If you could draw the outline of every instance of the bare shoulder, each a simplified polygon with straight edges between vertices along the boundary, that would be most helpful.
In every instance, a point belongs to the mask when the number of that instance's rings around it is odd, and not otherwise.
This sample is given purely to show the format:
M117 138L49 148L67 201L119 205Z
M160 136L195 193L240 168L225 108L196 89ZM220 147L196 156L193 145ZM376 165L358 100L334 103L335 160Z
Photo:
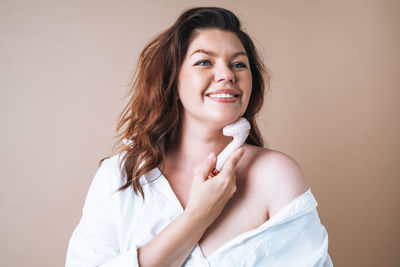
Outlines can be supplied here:
M246 173L247 179L251 180L256 186L257 190L256 194L261 195L261 199L266 203L268 209L269 217L271 217L275 214L288 203L308 190L309 187L302 171L298 163L293 158L286 154L281 152L265 148L248 145L246 145L247 150L242 166L247 169Z

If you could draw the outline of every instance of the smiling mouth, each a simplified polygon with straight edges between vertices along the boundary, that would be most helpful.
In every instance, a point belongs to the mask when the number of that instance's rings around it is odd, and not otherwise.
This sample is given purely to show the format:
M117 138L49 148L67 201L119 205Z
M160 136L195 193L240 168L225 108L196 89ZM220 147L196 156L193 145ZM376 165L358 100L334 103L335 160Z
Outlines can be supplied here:
M239 96L238 94L224 93L210 93L212 94L208 94L207 96L215 98L219 98L223 99L230 98L238 97Z
M236 102L239 98L240 95L239 94L225 93L209 93L211 94L207 94L206 96L215 101L220 102L229 103Z

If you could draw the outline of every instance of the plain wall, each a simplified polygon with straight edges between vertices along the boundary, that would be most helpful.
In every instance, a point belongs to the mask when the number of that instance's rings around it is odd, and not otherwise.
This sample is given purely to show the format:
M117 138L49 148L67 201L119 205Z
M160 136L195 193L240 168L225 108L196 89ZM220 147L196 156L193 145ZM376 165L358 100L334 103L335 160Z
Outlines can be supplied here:
M400 184L400 123L399 119L400 81L400 1L357 1L226 1L202 1L202 5L216 5L231 9L241 18L244 26L257 43L272 76L271 88L258 121L269 147L287 153L296 159L302 167L319 205L318 212L329 233L329 251L335 266L400 266L399 244L400 240L399 192ZM2 1L0 5L0 84L1 168L0 203L1 207L0 234L2 266L60 266L64 264L68 241L81 215L81 211L88 188L101 158L111 155L118 115L125 103L124 97L138 54L150 38L171 24L182 10L197 5L196 1L17 1Z

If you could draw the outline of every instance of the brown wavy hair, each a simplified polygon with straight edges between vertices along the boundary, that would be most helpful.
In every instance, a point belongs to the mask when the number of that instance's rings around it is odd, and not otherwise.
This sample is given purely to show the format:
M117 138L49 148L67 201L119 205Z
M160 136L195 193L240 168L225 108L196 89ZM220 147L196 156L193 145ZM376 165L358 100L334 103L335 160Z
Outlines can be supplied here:
M119 190L124 190L132 185L135 193L140 193L144 199L144 193L139 181L140 177L158 166L164 158L167 150L174 142L178 134L182 108L178 98L178 92L177 88L179 71L194 31L210 28L215 28L234 33L240 40L244 47L248 57L252 76L252 91L247 109L243 116L251 123L251 131L245 143L263 147L263 140L255 120L256 115L263 105L264 93L269 80L262 61L252 40L241 28L240 21L232 12L222 8L210 7L203 7L190 9L182 13L175 23L169 28L159 34L145 46L139 57L136 69L133 76L129 93L130 99L122 112L117 126L118 138L117 144L119 152L123 155L120 166L125 183Z

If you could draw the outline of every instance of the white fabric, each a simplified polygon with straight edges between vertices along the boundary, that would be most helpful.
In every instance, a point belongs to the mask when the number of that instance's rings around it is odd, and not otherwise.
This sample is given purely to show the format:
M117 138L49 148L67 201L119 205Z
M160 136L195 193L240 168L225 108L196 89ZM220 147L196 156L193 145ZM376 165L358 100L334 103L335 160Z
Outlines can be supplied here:
M145 201L139 196L134 194L131 188L117 192L118 188L123 184L119 168L119 157L115 156L104 161L95 176L88 193L83 210L83 215L70 240L67 255L66 266L109 266L127 267L138 266L137 257L137 248L144 246L183 211L182 207L172 190L168 182L157 168L140 178L145 194ZM244 233L232 239L214 252L206 259L197 245L184 263L184 267L203 266L285 266L307 267L312 266L325 267L334 266L327 252L328 246L328 238L326 230L321 223L316 209L317 203L310 189L289 203L274 216L257 228Z

